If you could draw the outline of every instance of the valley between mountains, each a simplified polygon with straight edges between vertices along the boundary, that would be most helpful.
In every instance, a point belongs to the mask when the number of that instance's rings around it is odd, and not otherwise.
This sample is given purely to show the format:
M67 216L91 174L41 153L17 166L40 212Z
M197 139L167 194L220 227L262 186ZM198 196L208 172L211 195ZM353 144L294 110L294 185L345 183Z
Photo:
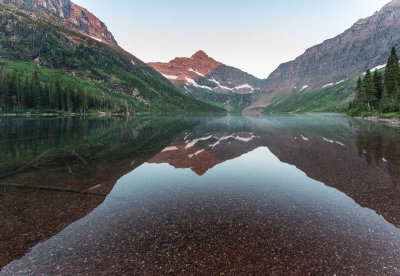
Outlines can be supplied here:
M217 60L200 50L189 57L178 57L167 63L155 62L147 64L121 48L105 24L92 13L68 0L0 0L1 41L0 46L0 66L3 71L3 82L9 83L13 80L12 73L16 73L17 84L13 90L2 88L1 112L14 113L39 110L43 112L78 112L77 108L68 104L69 98L82 90L88 99L94 101L79 109L79 113L90 111L148 113L225 112L253 114L299 112L345 112L354 97L354 89L358 76L368 69L383 70L392 46L400 50L400 0L394 0L370 17L360 20L341 34L309 49L296 59L282 64L266 79L261 79ZM31 81L36 67L39 84L34 92L25 85ZM62 91L56 103L52 103L58 89ZM268 63L267 59L259 63ZM25 97L31 99L24 102Z

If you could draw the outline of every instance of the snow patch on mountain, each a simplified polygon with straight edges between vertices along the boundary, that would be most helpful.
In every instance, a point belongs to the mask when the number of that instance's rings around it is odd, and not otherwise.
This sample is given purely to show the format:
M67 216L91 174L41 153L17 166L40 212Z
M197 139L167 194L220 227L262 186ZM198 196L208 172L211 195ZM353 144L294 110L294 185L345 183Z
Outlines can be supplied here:
M384 65L379 65L369 70L372 72L376 70L380 70L381 69L386 68L386 64L382 64ZM361 75L366 75L366 72L365 72Z
M243 85L238 86L233 89L239 90L242 89L251 89L249 90L254 91L254 89L251 85L247 84L243 84Z
M102 42L102 40L98 38L93 36L88 36L91 38L97 41Z
M309 141L309 138L306 137L302 135L301 136L304 141Z
M379 70L385 68L386 68L386 64L381 65L377 66L370 70L372 71Z
M178 79L178 76L174 76L170 75L162 74L165 78L172 80L174 80Z
M233 93L233 89L226 86L221 85L220 82L219 82L213 78L212 79L208 79L208 80L217 84L219 88L226 90L232 91Z
M188 93L193 93L186 87L188 86L184 86L185 92Z
M192 69L193 68L189 68L188 72L189 70L189 72L193 72L198 75L202 77L206 77L204 75L197 71Z
M212 91L213 91L211 87L210 89L210 87L197 84L197 82L192 79L186 77L187 84L190 84L196 87L206 89Z
M345 144L341 143L342 142L335 141L337 144L343 147L345 147Z

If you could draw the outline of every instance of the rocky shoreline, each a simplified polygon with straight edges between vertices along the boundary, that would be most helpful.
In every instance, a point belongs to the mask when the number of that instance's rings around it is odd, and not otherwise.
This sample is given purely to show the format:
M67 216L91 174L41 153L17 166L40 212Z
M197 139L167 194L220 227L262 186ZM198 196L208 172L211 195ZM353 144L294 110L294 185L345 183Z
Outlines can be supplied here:
M357 117L355 118L365 120L372 121L386 123L388 123L394 126L400 127L400 119L398 118L390 118L374 117L370 116L372 117Z

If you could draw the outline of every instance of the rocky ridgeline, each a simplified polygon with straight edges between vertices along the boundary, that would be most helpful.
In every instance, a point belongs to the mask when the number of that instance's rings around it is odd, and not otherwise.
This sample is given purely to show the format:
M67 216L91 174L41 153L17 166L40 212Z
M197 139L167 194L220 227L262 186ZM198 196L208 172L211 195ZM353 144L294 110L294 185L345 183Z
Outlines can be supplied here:
M269 90L277 90L289 92L297 88L307 87L308 88L318 88L328 84L337 82L363 73L367 68L374 68L385 63L392 47L400 48L400 0L394 0L370 17L358 21L352 27L341 34L320 44L308 49L305 53L294 60L280 65L269 77L264 83L264 87Z
M58 17L66 25L84 34L101 41L115 45L118 45L111 32L109 32L105 24L102 22L94 15L85 9L73 3L69 0L0 0L1 3L15 6L29 13L33 9L49 12L54 16Z
M148 64L162 74L173 83L177 86L189 85L218 92L232 92L240 94L249 94L258 89L260 81L259 79L236 68L225 65L208 56L204 51L199 51L189 58L177 58L167 63L156 62Z

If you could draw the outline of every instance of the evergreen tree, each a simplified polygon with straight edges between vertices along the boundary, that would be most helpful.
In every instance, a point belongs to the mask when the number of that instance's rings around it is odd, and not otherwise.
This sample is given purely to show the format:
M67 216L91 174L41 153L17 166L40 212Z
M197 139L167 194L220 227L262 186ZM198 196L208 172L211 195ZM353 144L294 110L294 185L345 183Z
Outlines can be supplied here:
M57 79L54 85L55 87L54 104L54 108L58 110L63 110L63 100L62 89L59 80Z
M380 111L385 113L390 111L390 106L391 108L392 103L391 99L389 95L386 87L385 86L382 95L382 97L380 103Z
M31 104L30 103L30 98L31 100L30 94L30 90L29 81L28 77L26 77L25 82L22 89L21 98L21 103L24 109L25 108L29 108Z
M43 86L40 81L38 68L35 68L30 77L26 77L24 84L21 80L17 72L13 70L12 75L9 75L7 70L3 69L0 74L0 113L12 109L35 109L39 111L44 108L52 108L61 111L86 113L89 108L110 110L117 111L129 111L127 99L111 99L104 93L100 96L95 96L89 95L81 86L75 87L71 84L66 87L62 87L58 79L48 83Z
M373 77L374 82L376 91L377 92L376 95L377 100L380 100L382 96L383 90L383 77L382 73L375 70Z
M368 69L365 76L364 81L364 86L365 104L369 110L373 109L375 107L377 100L376 95L377 93L375 87L375 83L374 83L372 75L369 69Z
M363 82L362 81L361 77L359 77L356 88L355 93L354 107L359 109L363 109L363 105L365 101L364 90Z
M84 94L83 99L82 109L83 113L86 113L87 109L88 111L89 105L89 97L86 91L83 91L82 87L81 89L82 93Z
M9 91L8 79L8 75L6 69L2 69L4 70L1 73L0 82L1 80L0 87L0 96L1 106L2 110L7 110L9 106L10 102Z
M391 54L388 60L385 72L385 84L388 91L389 95L393 95L395 92L395 86L397 81L397 84L400 80L400 79L399 59L396 52L396 50L393 46L391 53Z
M68 86L67 86L65 95L66 101L65 99L66 105L66 111L71 112L73 111L73 104L72 99L73 89L70 85Z
M10 96L10 100L9 107L14 109L18 107L19 103L18 102L19 86L18 81L18 77L16 71L13 71L9 86Z
M54 109L57 109L58 105L58 102L56 90L56 84L53 80L50 85L50 92L49 90L50 97L49 95L50 101L50 107Z
M50 85L49 83L45 83L47 84L43 87L42 96L42 106L46 108L49 108L50 106L51 97L50 92Z
M41 85L39 79L37 68L36 66L32 75L31 84L32 104L32 108L34 108L38 110L41 108L41 100L42 92Z

